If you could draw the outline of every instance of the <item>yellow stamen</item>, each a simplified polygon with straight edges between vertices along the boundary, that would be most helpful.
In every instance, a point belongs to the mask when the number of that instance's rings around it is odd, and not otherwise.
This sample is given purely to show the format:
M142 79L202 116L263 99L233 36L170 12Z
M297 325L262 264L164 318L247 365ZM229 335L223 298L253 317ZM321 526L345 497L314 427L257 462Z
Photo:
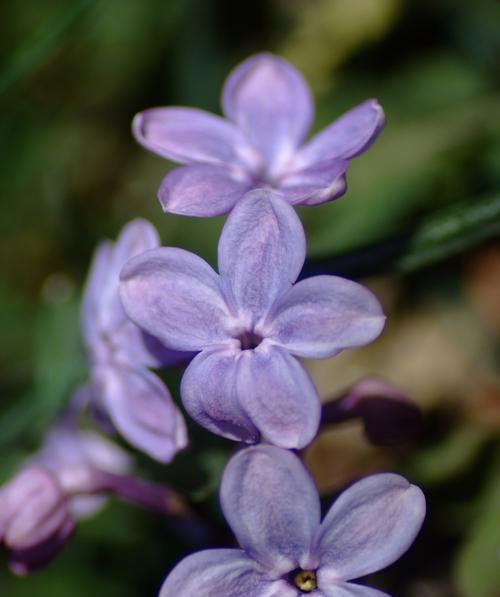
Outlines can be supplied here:
M311 592L317 588L317 582L316 573L313 571L304 570L300 570L293 576L293 581L298 588L302 591L306 593Z

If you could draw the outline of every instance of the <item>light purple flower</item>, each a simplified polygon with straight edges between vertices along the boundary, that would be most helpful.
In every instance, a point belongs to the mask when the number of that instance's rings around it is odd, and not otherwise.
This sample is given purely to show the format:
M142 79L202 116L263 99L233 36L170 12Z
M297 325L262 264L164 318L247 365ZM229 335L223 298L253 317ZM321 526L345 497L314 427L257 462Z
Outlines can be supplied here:
M129 261L121 272L121 294L124 307L131 319L146 331L155 333L165 345L178 350L201 351L186 369L181 386L182 399L187 410L192 417L211 431L232 439L255 442L261 438L282 447L300 448L308 444L316 434L320 415L320 402L312 381L302 366L292 355L309 358L327 358L346 348L364 345L378 336L384 326L384 317L378 301L367 289L351 281L332 276L319 276L303 280L294 285L305 258L305 237L301 223L293 208L281 198L266 190L257 190L248 194L230 214L222 232L218 249L219 275L198 256L179 248L160 248L149 251Z
M177 362L186 356L165 349L154 337L144 333L128 319L122 307L119 295L119 272L125 262L144 251L159 246L159 239L155 229L148 221L137 219L125 226L114 245L109 241L101 243L97 249L91 267L84 295L82 311L82 331L89 357L91 376L90 392L92 405L100 412L107 415L116 429L133 445L159 461L169 462L179 450L186 446L187 436L184 420L162 381L146 368Z
M425 499L421 491L399 475L387 473L366 477L342 493L330 508L324 520L320 523L320 502L314 483L299 458L291 452L270 445L262 445L244 449L234 456L227 466L222 479L221 502L223 512L242 549L217 549L198 552L182 560L168 576L160 592L160 597L212 597L217 594L226 597L297 597L306 594L316 597L384 597L384 592L349 582L382 569L399 558L411 545L419 531L425 515Z
M185 165L168 174L161 184L158 195L164 210L173 213L205 217L227 213L246 192L254 188L270 187L278 189L291 204L315 205L330 201L346 191L345 173L350 160L367 149L374 141L384 124L384 112L376 100L369 100L346 113L303 145L313 118L313 102L307 83L296 69L283 59L268 53L261 53L248 58L229 75L222 92L222 107L227 120L198 109L174 107L149 109L136 115L133 124L133 132L139 143L156 154Z
M111 494L145 508L167 516L184 516L188 514L188 509L184 500L170 488L138 479L130 475L133 461L123 450L99 434L89 431L82 431L77 428L77 413L69 411L48 434L40 450L25 462L22 470L0 489L0 543L4 544L9 553L9 565L13 572L23 575L43 566L57 556L75 530L77 522L95 515L105 504Z
M13 572L22 575L45 564L57 554L74 531L75 523L69 509L68 501L55 475L44 467L34 465L30 465L0 489L0 541L9 550L9 565Z

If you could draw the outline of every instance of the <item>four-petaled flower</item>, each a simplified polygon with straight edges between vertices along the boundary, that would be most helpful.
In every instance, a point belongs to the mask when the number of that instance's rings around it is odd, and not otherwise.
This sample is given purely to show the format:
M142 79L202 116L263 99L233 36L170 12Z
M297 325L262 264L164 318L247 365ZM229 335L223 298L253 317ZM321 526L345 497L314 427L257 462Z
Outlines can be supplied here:
M160 592L160 597L212 597L216 595L227 597L298 597L305 594L315 597L384 597L385 593L350 581L385 568L400 557L411 545L419 531L425 515L425 499L421 490L398 475L387 473L366 477L343 492L331 507L324 520L320 523L320 501L313 482L299 458L291 452L270 445L261 445L244 449L234 456L225 469L221 487L221 503L224 514L242 549L213 549L192 554L180 562L168 576Z
M88 388L92 407L110 419L114 427L133 445L159 461L169 462L179 450L186 446L187 436L184 420L163 382L147 368L179 361L181 355L168 351L153 337L143 332L126 317L119 296L119 272L123 265L132 257L160 245L156 230L148 221L137 219L125 226L114 245L111 241L102 242L95 252L84 294L82 312L82 332L89 357L91 382Z
M227 213L248 190L270 186L279 190L291 204L316 205L329 201L343 194L346 189L345 173L350 160L364 151L373 143L384 123L384 112L376 100L368 100L350 111L301 146L309 130L313 116L313 104L309 88L299 72L283 59L268 53L249 57L230 74L223 89L222 106L227 119L196 109L175 107L150 109L138 114L133 121L133 132L138 142L153 152L183 165L166 176L157 192L164 211L186 215L206 217Z
M320 415L320 402L313 383L303 367L292 355L309 358L323 358L333 356L345 348L364 345L380 335L385 320L380 305L372 293L357 283L334 276L318 276L303 280L294 285L305 259L305 236L300 220L292 207L280 197L263 189L249 193L232 211L221 234L218 250L219 275L200 257L179 248L159 248L148 251L129 261L121 272L121 295L124 308L134 322L149 333L153 333L168 347L176 350L201 351L186 369L181 386L183 403L191 416L214 433L251 443L262 439L285 448L301 448L308 444L317 432Z

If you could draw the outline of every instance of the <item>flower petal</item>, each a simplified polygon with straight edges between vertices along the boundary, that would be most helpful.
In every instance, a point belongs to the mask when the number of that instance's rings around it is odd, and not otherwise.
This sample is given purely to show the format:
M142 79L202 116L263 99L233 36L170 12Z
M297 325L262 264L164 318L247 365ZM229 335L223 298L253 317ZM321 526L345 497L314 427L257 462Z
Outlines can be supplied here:
M322 577L321 570L319 570L318 577L319 584L321 587L322 594L326 597L390 597L389 595L373 588L352 583L337 582L333 583L326 581L329 585L325 586L324 581Z
M102 400L114 425L129 443L161 462L170 462L177 452L187 445L187 434L183 418L165 386L160 379L146 369L138 370L108 367L102 377L103 387Z
M270 576L276 578L298 567L317 567L316 554L312 552L313 539L319 528L320 514L319 498L313 481L299 458L292 452L268 445L261 445L242 450L231 459L225 469L221 483L220 496L224 516L235 534L241 547L267 570Z
M299 171L290 173L282 178L279 186L279 190L285 197L287 201L293 204L310 205L318 205L332 200L345 193L346 189L345 171L348 165L348 161L335 158L334 159L321 162Z
M9 567L16 575L23 576L36 570L46 565L54 558L58 555L75 530L75 521L68 515L65 521L53 535L42 543L23 549L14 549L9 554Z
M310 90L302 75L290 64L281 58L267 53L263 53L251 57L238 66L229 76L224 87L222 101L225 114L239 126L253 146L258 150L268 163L268 173L278 168L289 158L308 132L313 114L313 105Z
M229 348L225 350L221 348L216 350L204 351L195 357L186 370L181 383L181 392L183 403L190 416L200 424L214 433L228 438L251 443L258 441L260 434L239 403L236 392L236 355L234 350Z
M212 165L199 164L178 168L168 174L164 179L158 191L159 200L165 212L198 217L210 217L224 214L230 211L236 203L251 188L252 183L243 173Z
M0 525L0 535L8 548L15 549L27 549L45 541L60 529L68 517L68 503L56 478L51 472L43 467L35 465L30 465L2 488L0 495L1 506Z
M382 331L385 320L380 304L374 295L366 288L352 281L334 276L314 276L296 284L275 304L268 318L269 328L266 323L266 336L296 355L309 358L324 358L333 356L344 349L364 345L374 340Z
M276 194L265 190L257 190L247 194L238 204L228 217L219 241L218 254L219 269L229 301L234 303L234 310L242 309L254 324L268 309L280 294L287 290L296 279L304 262L306 249L304 231L300 220L292 207Z
M148 250L159 246L160 242L156 230L148 221L141 219L135 219L127 224L122 230L114 246L111 242L103 242L98 246L92 262L84 295L82 314L82 323L83 333L89 345L94 340L95 336L103 332L112 333L128 320L122 307L119 295L119 276L121 268L128 260L137 255Z
M107 274L112 256L113 248L113 243L110 241L103 241L95 249L84 290L81 311L81 325L83 338L88 346L93 344L99 337L101 332L100 325L99 307L101 294L101 291L108 282L108 278Z
M316 163L335 158L340 159L351 159L366 150L373 143L380 132L385 122L384 112L376 100L372 99L367 101L352 109L316 135L297 152L293 159L294 169L301 169L306 168Z
M298 361L281 348L263 342L257 349L243 351L239 359L237 377L237 390L240 403L265 440L284 448L301 449L311 442L317 432L320 420L321 406L316 389L307 372Z
M399 475L387 473L369 476L359 481L343 492L330 509L321 527L318 539L321 553L321 569L324 580L348 580L358 578L384 568L399 558L412 544L422 525L425 514L425 499L421 490Z
M159 155L176 162L183 163L230 164L239 162L239 151L245 151L247 145L241 132L234 124L220 117L198 109L173 107L169 108L153 108L140 113L135 116L132 126L133 133L137 141L145 148Z
M176 350L197 351L208 345L225 340L228 336L225 327L227 316L227 308L219 288L219 277L204 260L190 252L176 248L159 248L145 253L129 261L122 270L120 287L122 303L128 315L136 324L149 333L157 337L168 347Z
M213 597L217 595L228 597L278 597L278 595L285 597L295 597L295 592L272 592L273 586L282 585L266 578L257 563L246 555L243 551L235 549L213 549L199 552L189 555L178 564L168 576L161 589L159 597Z

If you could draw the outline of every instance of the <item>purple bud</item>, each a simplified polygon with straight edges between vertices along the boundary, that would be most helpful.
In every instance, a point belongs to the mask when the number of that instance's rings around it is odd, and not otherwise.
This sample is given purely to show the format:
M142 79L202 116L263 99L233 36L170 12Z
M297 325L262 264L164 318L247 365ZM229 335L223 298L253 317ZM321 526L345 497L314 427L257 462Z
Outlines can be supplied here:
M368 440L377 445L389 445L401 443L411 440L418 435L422 428L423 421L422 414L418 406L404 393L380 379L373 377L369 377L351 387L339 398L324 404L322 412L322 425L333 424L356 418L361 418Z
M29 466L3 487L0 493L0 537L8 549L15 550L24 550L33 548L44 543L56 535L67 525L69 516L68 502L56 478L51 472L44 468L36 466Z

